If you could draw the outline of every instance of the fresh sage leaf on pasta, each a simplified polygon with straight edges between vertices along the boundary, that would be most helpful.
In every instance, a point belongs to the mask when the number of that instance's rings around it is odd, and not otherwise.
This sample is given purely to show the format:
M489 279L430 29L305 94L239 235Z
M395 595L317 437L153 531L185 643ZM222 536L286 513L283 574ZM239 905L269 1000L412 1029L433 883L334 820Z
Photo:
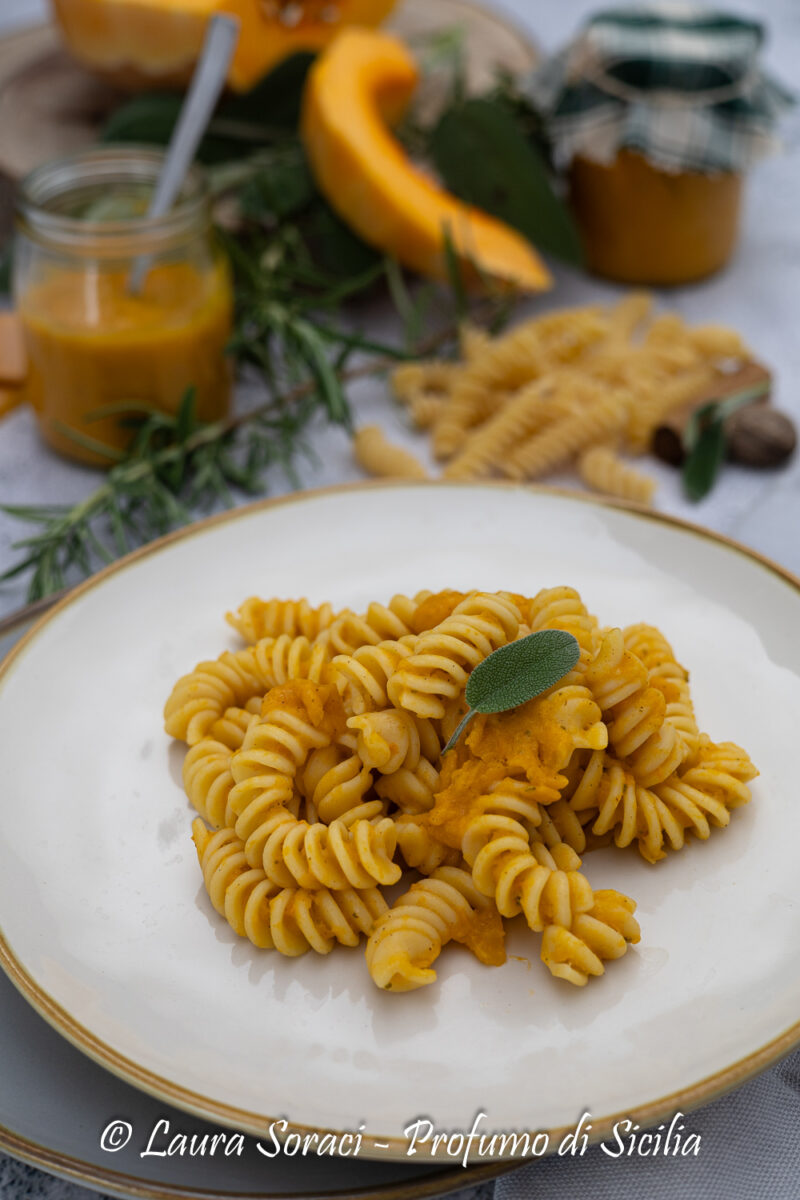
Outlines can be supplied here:
M556 629L539 631L499 648L475 667L468 680L465 694L469 710L444 748L444 754L454 746L466 726L476 713L498 713L515 708L549 689L567 674L578 662L580 651L577 640L568 632Z

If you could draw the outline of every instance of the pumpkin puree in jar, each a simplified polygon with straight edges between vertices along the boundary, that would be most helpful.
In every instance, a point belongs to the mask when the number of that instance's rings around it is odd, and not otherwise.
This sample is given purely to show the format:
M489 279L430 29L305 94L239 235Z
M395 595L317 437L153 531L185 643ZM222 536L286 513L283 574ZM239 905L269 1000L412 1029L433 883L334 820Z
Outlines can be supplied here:
M155 262L149 269L139 295L128 294L130 264L117 268L52 266L26 288L19 302L28 356L27 397L36 411L43 436L57 451L89 463L109 465L109 460L61 430L64 425L77 435L121 452L133 435L131 428L119 423L124 412L93 419L90 414L111 405L176 412L188 387L195 389L195 412L200 421L216 420L227 413L230 390L230 368L224 355L232 320L232 291L226 263L220 256L210 269L185 260Z

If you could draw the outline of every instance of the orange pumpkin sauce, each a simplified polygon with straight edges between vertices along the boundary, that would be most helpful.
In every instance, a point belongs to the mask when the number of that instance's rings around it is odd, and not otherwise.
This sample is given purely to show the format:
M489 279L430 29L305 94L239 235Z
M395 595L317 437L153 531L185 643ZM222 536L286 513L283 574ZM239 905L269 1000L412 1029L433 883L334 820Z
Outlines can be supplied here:
M526 781L525 798L546 805L558 799L568 780L547 764L553 751L563 756L563 738L568 737L555 721L545 697L535 699L513 711L474 718L468 733L444 759L433 809L417 818L437 841L460 850L469 822L485 810L492 787L513 775L517 787Z
M450 616L457 605L466 597L465 593L448 589L432 595L422 602L415 611L411 623L413 631L418 634L432 629Z
M531 782L545 784L548 773L550 784L555 786L555 793L543 798L545 804L558 798L557 791L567 783L562 777L552 775L569 757L573 746L573 734L564 728L560 719L564 698L557 689L552 693L537 697L511 711L475 717L467 735L467 744L473 754L485 761L501 762L506 766L506 774L524 773Z
M129 269L97 270L89 263L82 268L54 269L26 289L20 303L28 360L26 395L36 411L43 437L58 451L80 460L107 465L109 461L59 430L61 425L113 449L124 450L131 437L131 429L120 424L120 415L87 420L92 412L110 405L130 405L130 416L137 404L174 414L189 386L195 389L196 416L206 422L226 415L230 391L230 369L223 353L231 331L232 299L228 270L222 261L202 271L188 261L153 264L138 295L127 294Z
M578 156L570 168L570 199L580 227L588 268L595 273L624 283L662 286L681 285L706 277L721 268L732 255L738 237L743 175L729 172L666 172L654 166L643 155L623 149L608 167Z
M346 732L346 715L342 701L336 689L330 685L317 683L303 679L296 679L274 687L267 692L262 701L261 716L265 717L275 710L291 712L317 729L328 734L332 740L341 736Z
M475 910L466 925L457 931L454 939L464 945L485 965L498 966L506 962L505 939L505 932L501 916L493 906L486 909Z

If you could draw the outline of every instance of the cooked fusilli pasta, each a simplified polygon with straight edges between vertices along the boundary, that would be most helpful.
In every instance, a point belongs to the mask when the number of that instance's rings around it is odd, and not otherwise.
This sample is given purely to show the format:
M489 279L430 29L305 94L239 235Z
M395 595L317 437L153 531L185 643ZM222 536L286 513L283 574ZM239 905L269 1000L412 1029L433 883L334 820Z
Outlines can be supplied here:
M633 846L651 863L729 823L734 809L748 802L756 769L740 746L712 740L698 730L686 673L658 628L643 624L602 630L574 588L542 587L535 593L441 590L370 603L364 613L301 601L249 599L229 620L252 644L201 664L176 684L165 708L165 729L190 744L183 763L184 790L199 815L191 828L211 904L239 936L288 956L354 945L366 934L368 973L385 990L405 991L433 982L435 961L447 941L461 942L487 965L503 962L503 921L521 913L541 941L540 959L555 977L581 987L640 938L633 900L613 889L593 891L579 856L596 845ZM509 711L476 714L447 755L441 753L467 711L465 691L471 671L493 651L531 633L561 628L578 640L579 662L556 685ZM575 340L558 320L535 330L542 371L598 353L609 319L600 313ZM661 363L696 364L702 345L725 345L723 337L700 333L696 345L681 328L664 321L651 329L649 352ZM421 875L390 909L382 891L399 882L406 867ZM644 317L643 304L632 304L617 317L617 342ZM494 362L499 374L517 371L518 338ZM606 346L602 366L612 376L625 367Z
M314 609L305 598L296 601L275 599L265 600L254 596L246 600L235 613L226 613L226 620L249 643L253 644L267 637L275 638L285 634L291 637L303 636L312 641L331 624L336 614L330 604L326 603Z
M649 684L647 670L638 658L625 648L621 629L610 629L604 635L596 655L586 670L586 681L599 705L608 726L609 741L618 755L624 758L635 779L647 788L661 782L675 771L686 756L687 747L675 726L666 722L666 704L663 693Z
M629 898L612 889L595 891L593 905L588 911L577 914L570 927L554 924L545 927L542 938L541 959L553 975L579 986L584 986L591 976L598 976L604 973L603 961L617 959L625 954L629 943L637 943L640 939L639 925L634 917L635 905Z
M375 983L384 990L407 991L435 982L436 974L431 966L447 942L454 939L470 945L477 918L486 915L491 919L491 905L477 890L468 872L456 867L440 866L428 877L413 885L375 924L367 944L366 955L369 972ZM496 953L493 961L504 961L504 950Z
M501 594L474 593L455 607L452 614L432 630L417 636L411 656L403 660L389 679L387 689L388 697L395 706L407 709L422 717L441 718L444 714L444 700L453 698L464 690L470 670L489 654L516 637L520 623L519 611L513 601Z

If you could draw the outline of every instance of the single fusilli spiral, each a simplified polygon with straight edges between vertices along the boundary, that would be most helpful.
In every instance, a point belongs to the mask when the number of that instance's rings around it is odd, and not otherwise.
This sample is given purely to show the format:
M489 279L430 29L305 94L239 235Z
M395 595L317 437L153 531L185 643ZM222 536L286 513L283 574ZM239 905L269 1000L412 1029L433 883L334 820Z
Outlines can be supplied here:
M293 636L288 634L262 639L253 648L254 659L264 691L292 680L307 679L315 683L323 682L332 655L328 631L323 631L313 643L304 635Z
M411 656L403 660L389 680L387 688L389 698L395 707L404 708L422 717L442 718L445 712L445 700L454 698L463 690L470 671L489 654L516 637L520 623L520 613L515 603L503 594L474 593L457 605L452 614L432 630L418 636Z
M358 647L352 654L339 654L333 660L331 666L332 677L349 711L356 715L384 708L388 705L387 684L389 679L397 669L402 659L410 656L415 639L412 635L406 635L403 640L384 640L375 645L370 644Z
M621 629L612 629L605 632L596 655L587 668L585 678L602 711L608 727L609 742L639 783L646 787L662 782L678 768L687 753L687 746L675 726L666 722L666 700L658 689L649 685L647 670L638 658L625 648Z
M247 861L242 842L231 829L226 828L212 834L198 817L192 824L192 833L208 894L215 909L224 917L239 936L246 937L258 948L273 948L270 926L270 900L279 890L267 878L263 870L251 867Z
M183 783L188 797L199 814L216 828L227 825L228 797L234 782L230 771L231 753L241 747L247 730L260 708L260 698L248 702L249 708L230 708L210 727L209 734L189 749L183 762Z
M369 935L378 919L387 911L388 905L378 887L363 890L345 889L333 893L323 888L312 890L288 888L281 891L270 901L270 931L275 947L281 954L294 957L306 953L309 949L319 954L327 954L338 944L352 947L358 944L361 934Z
M486 345L481 353L461 371L453 383L449 403L434 426L433 450L437 459L448 459L462 446L470 429L494 413L509 389L514 389L537 377L541 372L543 364L536 335L529 323L520 326L507 336Z
M337 614L328 602L314 609L305 598L298 600L262 599L250 596L235 613L226 613L226 619L248 643L254 644L265 638L276 638L284 634L292 638L302 635L312 641L325 629L329 627Z
M363 615L344 610L330 626L330 636L333 653L337 655L352 655L362 646L377 646L383 642L395 642L412 634L411 621L418 605L416 599L399 594L392 597L387 607L374 601Z
M664 857L667 843L673 850L682 848L685 838L685 825L656 792L640 784L622 763L600 750L590 756L574 788L567 788L569 806L579 819L591 824L592 833L599 837L611 832L616 846L624 848L636 841L640 852L647 861L656 862Z
M609 446L601 444L587 448L581 455L578 461L578 470L581 477L591 488L602 493L646 505L651 504L656 488L656 479L634 467Z
M540 590L523 611L523 616L532 632L551 629L561 629L573 635L578 642L582 661L586 662L595 652L598 634L597 620L588 612L578 592L571 587L562 586Z
M425 875L430 875L441 865L458 865L462 857L460 851L446 845L433 837L429 830L417 821L414 814L401 814L395 817L395 824L398 846L407 865Z
M571 925L575 915L591 908L593 897L591 886L579 870L581 861L577 854L563 842L548 849L543 843L531 840L528 826L519 819L520 797L497 792L480 799L484 810L469 820L462 841L462 851L479 892L494 899L501 916L511 917L523 912L530 928L539 932L548 924Z
M431 762L437 761L441 750L440 739L431 721L404 710L391 708L376 712L353 716L348 719L348 728L357 732L357 752L363 763L385 775L389 775L403 768L413 770L423 756Z
M230 768L232 752L228 746L212 738L204 738L188 750L183 762L183 782L188 798L198 813L216 829L224 825L229 795L234 783Z
M400 878L401 868L392 861L397 844L393 819L380 817L375 821L363 818L353 819L353 813L371 811L372 805L365 805L328 825L299 820L280 807L273 809L262 827L261 865L269 878L280 887L298 886L310 889L322 886L335 891L350 887L363 889L379 884L388 887ZM245 850L249 862L253 862L256 845L247 844Z
M629 943L640 941L640 929L633 915L636 905L630 898L612 889L595 891L593 905L588 911L578 914L570 927L552 924L545 927L542 938L541 959L553 975L578 986L584 986L591 976L598 976L604 973L603 962L619 958L625 954Z
M677 729L687 746L691 755L696 751L700 737L690 694L687 671L677 661L671 646L657 628L644 624L637 624L626 628L623 633L625 647L633 653L647 668L649 685L656 687L664 695L666 706L665 720Z
M707 739L702 739L690 765L652 789L656 795L697 837L704 839L710 836L710 826L724 827L729 824L731 811L749 802L751 794L748 784L758 773L745 751L733 743L714 744Z
M276 806L296 812L299 794L295 786L295 777L313 750L329 745L331 741L330 732L316 727L307 713L299 708L288 709L271 708L265 716L256 720L250 725L241 748L232 756L230 769L235 783L228 796L229 813L235 820L235 832L246 843L248 856L254 865L258 864L266 835L265 826Z
M376 922L366 946L367 964L371 977L378 986L387 990L407 991L435 982L436 974L431 965L449 940L468 941L472 925L477 915L490 911L491 903L478 892L468 872L456 867L443 866L436 869L431 876L416 883Z
M180 678L173 688L164 708L165 731L171 736L193 745L204 737L226 709L243 706L255 696L262 694L266 689L258 669L253 648L248 647L238 652L225 651L218 659L199 663L192 672Z
M327 824L362 804L372 785L373 777L369 769L352 749L341 744L333 744L311 751L301 778L301 789L306 799L307 819L320 821Z
M403 767L391 774L378 776L375 786L376 793L383 798L391 801L403 812L417 814L429 810L434 805L434 794L439 782L439 772L436 766L424 757L420 757L414 768Z

